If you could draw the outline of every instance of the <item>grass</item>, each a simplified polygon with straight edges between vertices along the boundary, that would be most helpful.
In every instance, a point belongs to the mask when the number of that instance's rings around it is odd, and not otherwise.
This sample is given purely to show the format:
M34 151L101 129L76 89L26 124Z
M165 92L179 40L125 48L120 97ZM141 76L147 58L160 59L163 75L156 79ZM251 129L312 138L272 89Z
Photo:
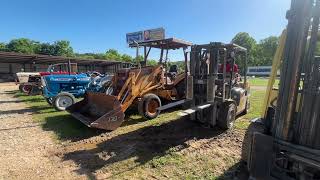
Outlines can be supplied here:
M87 127L80 122L71 117L69 113L61 111L56 111L53 107L49 105L41 95L35 96L28 96L20 92L16 92L16 96L24 102L34 111L33 118L35 122L39 122L44 130L53 132L53 138L59 142L68 141L75 141L80 139L84 139L89 137L97 135L102 132L96 129L92 129ZM120 129L119 133L126 133L147 126L157 126L161 124L178 118L177 111L166 113L151 121L147 121L133 111L129 111L127 114L126 121L122 125L122 127L126 126L127 128ZM137 126L132 126L141 122L145 122Z
M18 93L15 95L30 106L36 113L34 113L33 117L35 121L41 123L44 130L54 132L54 139L60 141L64 141L81 139L93 136L99 133L94 129L90 129L85 126L80 122L71 117L67 112L59 112L49 105L47 103L42 96L27 96L22 93ZM129 128L120 129L119 134L124 133L130 132L143 127L150 126L158 126L166 122L171 121L178 118L177 111L173 111L171 112L162 114L157 118L151 121L147 121L140 116L134 113L135 112L130 112L129 116L123 124L122 127L126 126ZM259 117L262 109L262 105L263 99L265 92L264 90L252 90L250 98L251 106L250 110L248 114L238 119L235 124L235 128L240 129L246 129L250 123L250 120L254 118ZM129 126L141 123L142 122L142 124L135 126Z
M251 86L261 86L266 87L268 83L268 78L249 78L248 81L249 82ZM277 86L279 83L279 79L276 79L274 85L275 86Z
M30 108L34 111L33 117L34 121L40 123L43 129L47 131L51 131L54 132L53 137L55 139L59 141L57 142L68 140L87 137L96 134L95 131L93 131L84 126L80 123L74 119L66 112L57 111L51 106L47 103L43 97L39 95L37 96L28 96L22 93L18 92L17 91L16 96L26 103L27 103Z
M249 112L249 113L244 116L240 117L236 122L235 124L235 128L240 129L247 129L248 125L250 124L250 120L255 119L253 118L261 117L261 114L265 92L264 90L253 90L252 92L251 90L250 101L251 106Z
M42 96L27 96L22 93L16 92L16 96L28 104L30 108L36 112L33 117L35 121L41 123L44 130L50 131L54 132L54 138L59 141L64 141L84 138L96 135L97 131L86 127L80 122L71 117L67 112L58 112L47 103ZM177 111L174 110L168 113L162 113L159 117L155 119L150 121L146 121L139 115L133 110L126 113L127 115L126 121L123 123L122 127L126 126L129 128L121 129L121 132L127 132L146 126L156 126L161 124L178 118ZM264 94L266 92L263 90L252 90L250 99L251 103L251 108L249 113L236 122L236 128L240 129L244 129L249 125L249 120L260 116ZM263 78L252 78L248 80L252 86L266 86L269 79ZM131 126L137 124L141 124L137 126Z

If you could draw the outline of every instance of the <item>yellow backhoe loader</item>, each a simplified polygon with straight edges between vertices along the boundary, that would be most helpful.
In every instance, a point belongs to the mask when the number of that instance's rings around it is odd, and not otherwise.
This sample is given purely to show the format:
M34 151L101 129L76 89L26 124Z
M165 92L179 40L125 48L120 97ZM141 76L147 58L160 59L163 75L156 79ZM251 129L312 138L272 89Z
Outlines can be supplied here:
M184 92L185 84L184 80L185 76L184 72L178 74L176 64L168 68L168 51L170 50L183 49L184 55L186 49L192 44L185 41L173 38L156 40L144 42L133 43L128 46L136 48L143 47L144 49L144 61L139 63L138 67L127 69L121 69L116 73L112 82L109 86L107 91L110 94L87 92L83 100L67 108L67 111L74 117L90 127L108 130L113 130L119 127L124 120L126 110L131 107L136 107L141 115L148 119L156 118L160 112L159 108L165 103L175 101L184 98ZM149 53L153 47L161 50L159 64L155 66L146 66Z

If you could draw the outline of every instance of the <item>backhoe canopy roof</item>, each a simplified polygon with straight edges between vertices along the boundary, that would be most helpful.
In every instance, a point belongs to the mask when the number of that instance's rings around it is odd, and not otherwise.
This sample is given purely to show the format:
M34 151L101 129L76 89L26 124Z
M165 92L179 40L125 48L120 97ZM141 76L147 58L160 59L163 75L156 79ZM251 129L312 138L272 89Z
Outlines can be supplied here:
M187 48L187 47L192 45L192 43L190 42L185 41L180 39L174 38L166 38L168 39L155 40L142 42L136 43L138 44L134 43L129 44L129 47L137 47L137 44L142 47L149 47L163 49L173 49L173 50L181 48Z

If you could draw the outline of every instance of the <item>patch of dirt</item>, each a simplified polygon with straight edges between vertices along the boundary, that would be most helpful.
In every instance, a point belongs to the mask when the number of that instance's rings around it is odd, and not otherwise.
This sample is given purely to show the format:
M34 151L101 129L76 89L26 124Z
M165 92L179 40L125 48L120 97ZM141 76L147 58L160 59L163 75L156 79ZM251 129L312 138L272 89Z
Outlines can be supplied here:
M14 97L13 91L19 88L13 83L0 83L0 163L0 179L78 179L86 179L86 176L80 175L73 170L77 170L77 165L72 161L68 161L62 162L62 160L56 156L52 156L51 153L60 147L53 141L51 132L43 131L40 124L35 123L32 119L32 111L25 104Z
M152 175L153 179L172 178L169 173L173 174L184 168L187 169L193 167L178 167L183 165L177 165L169 169L153 169L146 165L156 158L165 156L172 151L184 157L186 160L185 164L192 166L205 167L205 165L197 165L197 163L207 163L208 159L213 160L215 165L210 173L216 175L222 175L231 179L236 176L237 167L232 167L240 161L241 148L244 135L244 131L235 129L225 132L218 129L205 128L199 124L183 119L179 119L170 122L155 126L149 126L130 132L123 134L118 134L116 131L65 145L65 147L55 152L57 156L66 160L71 160L75 162L79 165L78 171L89 173L91 177L100 178L129 178L128 174L121 176L137 166L143 167L140 173L135 172L129 175L132 178L138 178ZM161 171L163 176L157 176L154 171ZM126 163L134 160L134 163ZM119 168L116 164L121 164ZM172 173L168 171L177 171Z

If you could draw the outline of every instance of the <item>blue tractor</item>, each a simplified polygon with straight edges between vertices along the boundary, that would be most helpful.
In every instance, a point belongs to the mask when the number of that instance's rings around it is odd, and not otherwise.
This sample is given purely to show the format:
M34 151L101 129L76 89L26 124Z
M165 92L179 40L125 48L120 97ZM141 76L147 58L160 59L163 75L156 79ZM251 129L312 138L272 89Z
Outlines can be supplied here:
M96 72L93 73L69 74L59 74L47 75L42 77L43 95L49 104L53 106L56 110L60 111L64 111L68 107L76 102L76 98L84 97L86 91L107 93L112 91L111 86L109 85L112 79L113 75L102 75Z

